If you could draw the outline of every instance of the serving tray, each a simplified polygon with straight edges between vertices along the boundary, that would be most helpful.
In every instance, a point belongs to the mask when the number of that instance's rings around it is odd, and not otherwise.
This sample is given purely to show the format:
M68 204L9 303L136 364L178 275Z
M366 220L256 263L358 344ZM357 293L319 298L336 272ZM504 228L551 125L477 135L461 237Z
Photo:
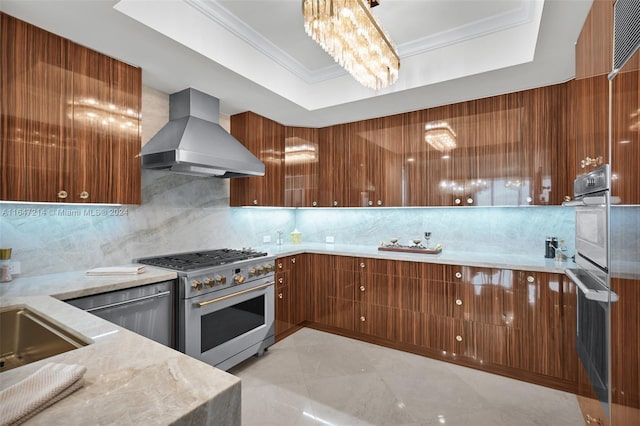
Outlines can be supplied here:
M442 247L430 248L424 248L413 246L389 245L383 245L378 247L378 250L381 251L401 252L410 253L433 254L438 254L442 252Z

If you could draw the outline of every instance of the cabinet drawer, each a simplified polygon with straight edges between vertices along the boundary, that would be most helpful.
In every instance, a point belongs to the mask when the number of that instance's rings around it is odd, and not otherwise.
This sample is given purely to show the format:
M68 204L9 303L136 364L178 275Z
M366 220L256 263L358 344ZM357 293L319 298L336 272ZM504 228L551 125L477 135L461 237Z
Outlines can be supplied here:
M521 327L523 319L524 302L526 295L522 289L510 288L492 284L485 284L473 285L462 283L448 283L447 308L447 314L451 317L483 323L511 327Z
M275 278L276 286L277 288L288 285L290 280L290 276L291 276L289 271L285 271L283 272L279 272L275 274Z
M275 263L276 273L281 272L289 271L292 267L294 267L297 261L297 256L293 255L295 256L287 256L279 258L277 258Z

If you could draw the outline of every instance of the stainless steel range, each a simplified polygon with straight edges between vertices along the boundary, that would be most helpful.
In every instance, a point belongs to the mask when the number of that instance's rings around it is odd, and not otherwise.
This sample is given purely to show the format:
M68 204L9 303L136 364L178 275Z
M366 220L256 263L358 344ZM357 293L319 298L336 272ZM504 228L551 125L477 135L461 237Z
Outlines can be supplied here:
M175 254L137 259L137 262L176 271L178 275L177 342L178 350L218 368L225 370L254 355L262 355L268 346L274 344L274 283L275 257L249 249L219 249Z

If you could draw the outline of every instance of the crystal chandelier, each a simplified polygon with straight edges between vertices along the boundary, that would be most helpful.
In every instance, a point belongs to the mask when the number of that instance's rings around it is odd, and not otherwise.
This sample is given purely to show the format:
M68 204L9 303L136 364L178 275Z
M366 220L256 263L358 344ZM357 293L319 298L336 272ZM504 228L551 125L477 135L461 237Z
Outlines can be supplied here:
M425 128L425 141L435 149L441 152L446 153L456 148L457 144L456 143L457 136L451 127L447 122L441 121L443 122L436 122L426 123Z
M377 90L388 86L396 82L400 65L399 56L383 30L369 10L369 1L373 7L378 2L374 0L302 0L305 31L312 38L360 83L369 88Z

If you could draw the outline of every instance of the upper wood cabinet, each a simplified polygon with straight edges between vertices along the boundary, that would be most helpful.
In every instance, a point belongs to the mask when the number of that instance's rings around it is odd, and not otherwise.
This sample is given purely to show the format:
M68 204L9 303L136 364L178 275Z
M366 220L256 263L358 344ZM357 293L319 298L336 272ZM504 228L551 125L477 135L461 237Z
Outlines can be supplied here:
M2 146L0 154L2 166L1 196L3 200L35 202L77 202L137 204L141 203L140 141L141 70L108 57L2 13L2 49L3 53L1 86L2 98Z
M638 64L640 60L640 50L636 53L619 74L611 81L612 99L611 124L611 165L612 181L611 194L619 204L640 204L640 141L640 70Z
M594 0L592 6L583 26L576 44L575 57L576 55L576 79L580 79L607 74L612 70L613 46L613 0Z
M288 207L308 207L317 206L320 194L319 183L320 150L325 148L319 144L319 130L314 128L294 127L286 127L285 131L284 150L284 205Z
M285 128L280 124L252 112L247 112L231 116L231 134L265 164L265 176L235 178L230 180L230 206L284 206L284 174L283 159Z
M582 90L566 83L558 85L427 109L408 113L315 129L283 126L252 113L245 113L232 117L232 133L260 158L265 158L265 177L234 179L231 184L231 205L262 205L300 207L350 207L558 205L569 192L575 169L566 166L567 158L573 158L577 127L584 120L588 122L582 131L594 126L596 111L584 110L582 118L571 120L569 96Z
M575 124L575 111L572 107L575 82L533 89L522 92L522 126L523 136L521 168L522 172L522 196L527 203L538 205L560 205L566 196L571 196L573 192L572 182L576 175L575 152L576 147Z
M349 182L350 188L349 205L353 207L361 207L402 206L402 172L403 150L402 134L403 128L403 115L392 116L355 122L348 125L349 133Z
M350 128L348 124L343 124L319 129L319 158L318 181L319 190L318 195L318 206L323 207L349 207L350 184L349 179L349 154Z

